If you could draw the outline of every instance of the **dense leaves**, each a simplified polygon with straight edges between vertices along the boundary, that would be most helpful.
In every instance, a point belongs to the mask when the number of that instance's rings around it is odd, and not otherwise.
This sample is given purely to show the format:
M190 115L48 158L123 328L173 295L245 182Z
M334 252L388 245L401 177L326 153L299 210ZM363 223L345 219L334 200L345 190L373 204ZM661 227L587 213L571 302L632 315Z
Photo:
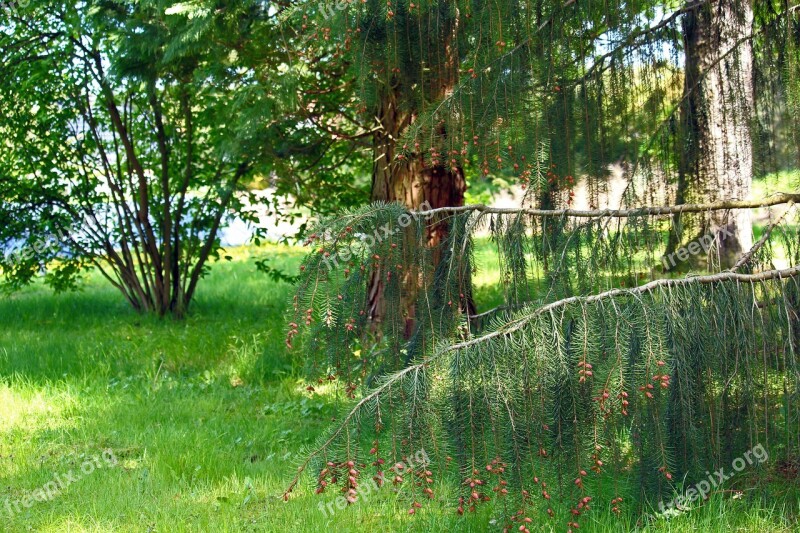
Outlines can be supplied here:
M146 2L133 4L94 2L62 7L36 2L24 10L8 13L1 42L3 76L0 103L5 146L0 159L2 209L5 220L0 239L22 251L5 258L2 271L12 287L29 281L40 265L55 259L47 278L58 286L69 286L82 267L98 267L136 309L180 316L186 311L199 281L220 249L219 229L232 214L248 219L243 192L246 180L256 172L267 172L271 139L263 120L272 108L264 72L239 66L235 42L226 47L216 44L218 36L242 35L251 38L267 38L253 24L265 15L262 4L242 4L235 10L192 9L189 17L179 15L186 8ZM57 234L58 246L40 247L35 244ZM269 61L268 51L262 48L262 59Z

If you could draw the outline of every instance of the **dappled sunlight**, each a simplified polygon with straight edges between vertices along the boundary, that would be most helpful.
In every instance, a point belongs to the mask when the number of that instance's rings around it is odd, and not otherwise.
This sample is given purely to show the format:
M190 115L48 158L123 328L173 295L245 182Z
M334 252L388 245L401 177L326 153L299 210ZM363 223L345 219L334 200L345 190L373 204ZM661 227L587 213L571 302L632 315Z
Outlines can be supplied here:
M4 382L0 382L0 404L3 408L0 412L0 433L7 432L19 432L23 434L72 428L75 424L74 416L78 410L79 400L71 389L65 386L52 385L42 388L12 379L11 384Z
M800 227L800 0L586 1L358 0L92 0L85 2L0 1L0 533L431 532L488 533L791 532L800 522Z
M242 321L234 315L211 319L201 311L184 322L159 323L139 318L108 319L104 328L78 317L67 330L60 321L41 325L41 340L60 335L59 351L37 349L36 343L20 344L12 356L0 355L0 366L6 375L0 388L0 467L6 488L0 490L0 512L6 498L16 498L47 483L52 476L73 468L71 461L109 449L117 456L118 466L82 478L51 501L39 503L11 518L10 528L30 526L40 531L159 531L168 526L170 531L255 530L316 532L325 528L421 531L439 530L486 531L496 508L488 505L469 518L457 516L450 505L457 496L447 484L436 485L437 498L412 520L407 516L408 496L389 485L365 501L340 510L335 507L336 490L315 496L310 479L296 489L289 503L280 498L305 453L340 410L344 399L333 381L311 382L299 378L296 352L285 352L283 327L277 319L283 313L287 291L265 291L262 316L275 322L265 329L261 319ZM208 288L213 293L221 282L232 300L243 300L259 279L246 262L234 261L224 265L240 280L250 280L240 286L229 282L226 274L212 279ZM25 377L27 349L38 351L35 379ZM37 306L47 310L49 298L43 294L35 299ZM113 358L124 359L124 365L103 364ZM5 306L17 304L0 303L0 315L10 313ZM64 376L64 368L76 373ZM75 296L67 295L62 306Z

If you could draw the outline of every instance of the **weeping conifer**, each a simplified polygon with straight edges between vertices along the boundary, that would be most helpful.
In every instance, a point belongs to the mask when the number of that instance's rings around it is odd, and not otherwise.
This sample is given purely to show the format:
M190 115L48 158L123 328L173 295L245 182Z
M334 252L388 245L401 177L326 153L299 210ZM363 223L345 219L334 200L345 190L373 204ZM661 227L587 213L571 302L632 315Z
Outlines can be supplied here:
M389 475L409 490L412 503L427 498L441 479L463 488L461 499L451 503L462 511L502 495L524 514L503 517L509 522L538 513L576 522L571 510L582 511L586 499L613 493L614 505L669 498L678 479L700 479L760 444L775 458L800 454L800 362L797 358L799 267L772 268L774 261L799 266L796 194L769 199L775 213L765 235L732 270L665 279L652 270L666 244L662 228L680 208L707 216L731 208L718 205L594 212L490 209L469 207L410 215L399 204L369 206L332 221L312 239L317 250L303 263L304 277L294 301L296 315L288 339L305 338L312 377L343 388L355 403L309 453L320 474L319 487L331 487L333 477L344 481L341 490L356 495L363 480ZM371 352L359 352L369 328L363 311L370 270L383 270L390 298L401 297L403 272L412 267L423 283L416 304L421 311L415 336L404 343L402 315L387 315L385 340ZM499 272L495 279L504 304L479 316L465 316L458 304L473 288L470 275L486 267L473 254L473 236L482 229L490 233ZM444 260L434 267L425 243L426 216L446 218L452 230L440 251ZM436 475L391 470L390 466L425 449ZM362 238L368 230L410 220L413 232L381 241ZM561 220L564 237L553 243L546 227L551 219ZM548 274L545 263L555 272L567 269L569 277Z
M684 69L685 19L721 2L689 2L670 13L654 3L576 2L446 3L459 17L459 77L450 90L427 101L424 82L412 94L420 111L397 142L408 149L396 156L422 157L430 169L447 156L470 177L500 175L516 177L528 189L522 208L446 207L420 212L395 203L378 203L322 221L307 241L314 248L305 261L286 342L302 340L311 378L346 392L352 403L312 450L301 470L316 469L318 491L340 490L352 499L370 476L408 488L411 509L447 484L461 488L452 505L460 512L473 510L490 500L506 498L504 525L519 527L524 517L548 517L572 527L591 506L605 505L622 514L673 494L676 480L696 480L760 444L774 457L796 457L800 447L800 370L797 359L800 250L794 193L753 201L727 190L711 200L684 194L680 181L691 178L685 158L687 153L686 100L695 96ZM797 8L774 2L754 2L752 27L736 40L750 46L758 98L744 106L737 94L716 94L716 101L692 100L726 113L745 108L753 170L736 175L741 181L786 166L796 146L785 146L796 118ZM322 56L351 60L377 6L354 4L315 28L327 39L310 47ZM404 11L389 3L380 28L389 34L386 56L400 62L412 52L394 20L396 13L405 13L404 33L443 5L437 2L403 3ZM751 217L766 220L762 238L730 260L720 233L712 229ZM370 280L378 273L387 303L377 343L369 323ZM621 209L600 209L608 199L608 166L619 160L626 186ZM361 102L374 102L380 95L370 83L374 63L351 61ZM703 258L686 277L668 277L664 261L672 253ZM409 471L394 465L424 448L434 463ZM575 187L587 189L588 209L573 209ZM402 301L414 300L416 321L410 334ZM700 77L719 77L720 60L705 65ZM447 226L446 239L430 243L429 228ZM492 252L475 247L488 235ZM766 74L778 68L786 74L778 81ZM684 232L695 223L709 233ZM487 269L487 254L497 265Z

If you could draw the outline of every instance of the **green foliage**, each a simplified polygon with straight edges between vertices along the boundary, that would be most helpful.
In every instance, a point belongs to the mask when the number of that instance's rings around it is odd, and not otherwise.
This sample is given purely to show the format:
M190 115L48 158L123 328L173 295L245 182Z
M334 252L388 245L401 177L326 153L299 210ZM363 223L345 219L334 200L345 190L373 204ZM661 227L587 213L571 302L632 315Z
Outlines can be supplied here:
M599 506L614 506L619 497L635 510L671 497L678 481L690 485L761 443L773 459L796 457L800 450L800 362L797 358L800 284L796 267L777 273L771 265L800 263L797 209L779 206L764 236L743 268L754 274L696 272L683 279L662 278L660 263L670 218L641 211L623 217L609 213L584 216L517 212L499 213L472 208L446 210L412 217L399 205L373 205L322 223L309 240L315 249L303 263L288 339L303 338L311 379L331 383L354 401L309 452L321 488L360 492L368 479L423 448L434 458L432 477L460 486L461 508L479 508L488 499L508 502L501 524L518 528L516 510L545 519L558 500L557 523L579 521L569 510L581 511L589 496ZM504 305L474 316L470 310L474 276L489 265L476 263L472 242L482 230L490 232L496 263L491 282ZM375 330L365 306L371 275L381 275L390 301L375 349ZM413 335L407 335L402 276L410 274L419 281ZM389 470L421 502L433 485L415 474ZM424 245L425 227L439 223L449 223L448 241L433 249ZM359 465L355 479L332 483L329 472L349 462ZM748 479L763 481L768 474L766 465L748 470ZM390 237L382 240L359 237L387 225Z
M358 149L353 152L367 158L371 152L358 141L388 128L382 123L389 102L395 102L400 135L393 139L392 164L400 167L407 161L422 157L427 165L464 168L469 182L478 183L482 176L505 175L532 189L530 197L548 208L569 205L575 183L584 178L592 205L600 205L610 164L620 163L630 185L626 202L670 203L686 144L685 103L702 88L687 86L684 74L685 37L683 25L689 12L713 10L710 2L667 3L647 1L629 2L450 2L401 0L388 4L377 1L335 3L296 1L281 13L286 48L294 62L286 82L310 88L297 94L312 127L323 138ZM770 0L751 3L756 20L752 28L743 28L744 42L753 46L755 97L753 116L741 117L752 125L756 176L793 166L795 121L790 87L794 76L789 50L798 14L795 8ZM548 145L547 162L554 180L542 183L531 179L541 144ZM719 95L731 124L740 122L736 94ZM726 154L726 165L733 165L737 154ZM727 68L720 59L710 69Z
M296 283L299 279L299 276L291 275L286 274L286 273L278 268L271 266L269 258L265 258L255 262L255 265L258 271L265 274L274 282L286 282L292 284Z
M10 288L30 282L42 264L50 263L50 278L58 289L72 286L76 275L88 266L99 268L137 310L182 315L188 307L199 279L207 274L207 261L219 252L218 228L234 214L251 221L254 216L246 210L245 178L251 174L268 172L270 133L263 123L275 108L260 73L239 64L237 49L218 44L219 36L239 35L241 40L269 37L254 21L267 17L259 3L240 3L234 11L169 6L158 2L130 3L89 2L63 7L36 2L24 11L8 13L1 40L3 81L0 87L0 124L5 146L0 157L2 219L7 222L0 230L0 243L23 241L22 248L32 250L22 261L4 260L0 265ZM60 235L59 245L42 251L33 245L51 233Z
M318 490L356 497L371 477L388 471L420 501L430 496L434 478L460 488L462 510L480 508L488 497L507 509L499 526L518 528L518 511L544 518L556 500L559 524L570 528L590 496L604 506L623 500L638 508L671 494L679 481L691 482L763 441L774 457L796 457L798 415L796 214L767 231L748 261L734 269L757 274L718 273L721 254L704 254L710 274L696 270L683 280L663 279L659 259L692 222L643 211L624 216L518 212L491 216L479 208L444 210L384 239L366 242L359 237L400 219L401 207L376 205L323 221L310 239L315 248L304 263L287 339L303 338L312 379L333 385L354 402L322 437L300 469L315 468ZM465 169L471 177L511 174L529 189L526 201L545 210L572 205L574 183L583 178L592 207L604 201L608 166L619 161L627 185L622 202L626 206L703 202L703 194L747 196L752 175L789 167L787 137L794 135L788 84L773 71L792 63L785 54L796 24L797 7L777 3L503 2L357 2L320 19L289 10L288 19L301 29L288 43L301 65L313 64L316 72L348 73L344 90L359 89L350 111L361 117L364 131L386 114L403 124L385 156L401 161L424 157L426 165ZM488 292L500 296L500 307L474 314L472 280L481 273L472 253L473 238L484 228L493 236L500 273ZM725 80L749 58L751 46L756 98L702 86L705 78ZM710 160L746 192L686 187L699 173L691 157ZM735 13L755 13L754 25L734 24L724 50L707 45L718 31L712 14L733 4ZM432 476L386 468L423 448L436 451ZM388 306L379 325L372 322L368 293L386 289ZM448 224L448 240L432 248L424 239L426 227ZM727 172L752 150L755 171ZM730 220L730 213L720 206L697 214ZM329 268L344 250L352 259L345 267ZM731 142L736 148L712 154L713 142ZM692 35L708 47L689 57ZM691 127L713 109L717 122ZM705 20L703 31L692 33L687 25ZM704 132L724 130L716 139L703 138ZM764 468L752 475L764 482Z

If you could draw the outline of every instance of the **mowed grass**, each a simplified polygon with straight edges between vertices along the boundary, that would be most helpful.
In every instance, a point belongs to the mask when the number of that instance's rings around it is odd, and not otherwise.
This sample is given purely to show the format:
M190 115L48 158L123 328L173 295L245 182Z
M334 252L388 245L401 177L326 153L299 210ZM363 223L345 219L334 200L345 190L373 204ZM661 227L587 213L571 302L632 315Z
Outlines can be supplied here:
M272 246L257 250L245 248L233 251L234 261L214 264L210 277L202 282L190 316L182 323L136 315L100 277L90 276L81 292L55 296L39 285L0 300L0 531L126 531L137 532L256 531L499 531L499 508L486 507L473 515L458 517L454 511L457 494L452 486L437 487L437 497L412 517L408 516L409 500L389 488L331 516L319 509L334 500L334 494L313 495L312 481L308 476L287 503L280 499L307 447L337 414L339 398L309 394L302 379L302 353L288 353L284 345L286 307L291 295L291 285L273 282L255 271L253 256L271 255L272 265L292 272L302 256L303 250ZM734 499L720 492L704 505L676 518L656 520L647 531L793 531L797 526L797 495L782 489L777 492L754 491L750 497ZM580 531L630 531L636 527L633 516L616 517L600 506L582 518ZM40 488L71 473L75 479L47 499L27 507L21 503ZM80 469L105 451L114 455L116 467L100 457L90 474ZM544 531L564 531L566 519L533 525Z

